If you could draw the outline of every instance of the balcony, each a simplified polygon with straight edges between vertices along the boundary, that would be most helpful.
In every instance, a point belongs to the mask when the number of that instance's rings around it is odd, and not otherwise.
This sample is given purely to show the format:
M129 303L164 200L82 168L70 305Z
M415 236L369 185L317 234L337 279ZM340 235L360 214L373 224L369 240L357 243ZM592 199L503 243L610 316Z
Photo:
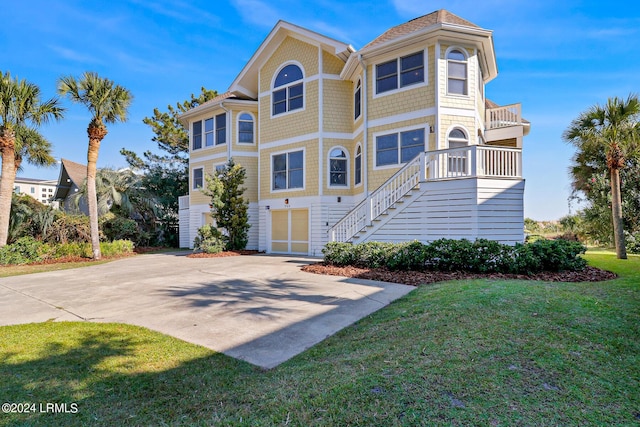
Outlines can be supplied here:
M486 110L484 139L487 144L494 145L501 145L518 147L522 147L522 137L529 133L529 122L522 119L521 112L521 104L512 104L504 106L498 106L492 103Z

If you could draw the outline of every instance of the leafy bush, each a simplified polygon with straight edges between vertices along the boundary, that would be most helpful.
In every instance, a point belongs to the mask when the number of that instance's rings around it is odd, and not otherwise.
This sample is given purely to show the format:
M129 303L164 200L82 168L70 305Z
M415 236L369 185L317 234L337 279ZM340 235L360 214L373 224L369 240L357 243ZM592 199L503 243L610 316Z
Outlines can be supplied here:
M44 240L50 243L84 242L91 242L89 220L88 216L82 215L75 215L61 214L48 228Z
M4 265L11 264L23 264L41 261L46 258L50 250L48 246L41 242L31 237L22 237L10 245L6 245L0 248L0 264Z
M211 225L205 225L198 230L198 233L194 240L194 251L199 250L209 254L219 253L225 250L226 244L221 232L215 227Z
M121 239L119 240L115 240L111 242L100 242L100 246L101 252L103 256L114 256L132 253L134 250L134 243L130 240L125 240Z
M354 248L354 245L349 243L335 242L328 242L322 250L324 256L324 260L327 264L339 266L354 265L356 260Z
M586 265L586 261L578 255L586 252L586 247L579 242L562 240L538 240L534 242L512 246L485 239L479 239L474 242L467 240L440 239L428 244L424 244L417 241L398 244L371 242L353 245L348 243L338 243L334 242L327 244L323 250L324 260L327 264L340 266L351 265L368 268L384 266L392 270L407 270L464 271L484 273L510 273L531 274L544 271L582 270Z
M640 232L633 234L626 232L625 233L626 248L629 253L638 254L640 254Z

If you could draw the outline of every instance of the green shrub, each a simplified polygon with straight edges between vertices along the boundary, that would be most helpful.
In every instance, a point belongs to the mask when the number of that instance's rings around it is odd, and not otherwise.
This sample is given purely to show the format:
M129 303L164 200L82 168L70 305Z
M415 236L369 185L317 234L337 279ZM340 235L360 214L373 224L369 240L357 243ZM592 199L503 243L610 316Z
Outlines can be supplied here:
M397 245L396 250L392 251L391 255L389 256L386 264L389 269L394 270L407 270L420 271L424 270L426 266L427 246L418 241L414 241Z
M91 242L89 220L88 216L82 215L76 215L60 214L60 216L48 227L44 240L49 243L85 242Z
M508 273L533 274L542 271L582 270L586 265L586 261L578 255L586 252L586 247L579 242L563 240L537 240L532 243L509 245L485 239L479 239L474 242L467 240L440 239L428 244L424 244L417 241L397 244L374 242L357 244L330 242L323 248L324 260L327 264L340 266L351 265L366 268L374 268L384 266L392 270L404 270L463 271L485 273Z
M11 264L24 264L41 261L48 256L50 249L49 247L40 241L36 240L32 237L23 237L20 238L10 245L6 245L0 248L0 264L4 265Z
M375 268L387 265L387 261L397 245L390 243L377 242L373 241L354 245L354 249L355 265L359 267L370 268Z
M221 232L215 227L211 225L205 225L198 230L198 234L194 240L194 251L199 250L209 254L219 253L225 250L226 244Z
M54 258L75 257L81 257L88 258L92 257L91 243L81 242L70 242L68 243L64 243L58 244L54 246Z
M638 254L640 254L640 232L633 234L626 232L625 233L626 248L629 253Z
M121 240L115 240L111 242L100 242L100 246L101 252L103 256L114 256L133 253L134 249L134 243L130 240L119 239Z
M330 265L340 266L353 265L355 264L355 254L354 245L350 243L336 242L328 242L322 250L324 257L324 262Z

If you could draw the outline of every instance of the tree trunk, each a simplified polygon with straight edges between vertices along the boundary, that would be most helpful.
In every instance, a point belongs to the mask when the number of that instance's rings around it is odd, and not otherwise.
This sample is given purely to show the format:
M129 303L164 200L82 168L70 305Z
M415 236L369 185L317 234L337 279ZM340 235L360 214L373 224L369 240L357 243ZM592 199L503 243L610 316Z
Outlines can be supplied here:
M613 168L610 170L612 202L612 213L615 245L616 249L616 254L618 259L627 259L622 211L622 207L620 183L619 168Z
M97 196L96 191L96 178L98 154L101 141L107 133L107 129L103 126L96 126L91 124L87 130L89 137L89 143L87 159L87 200L90 223L90 229L93 259L98 260L101 258L100 242L99 237Z
M2 165L0 181L0 247L7 245L9 228L12 193L13 195L16 172L15 163L15 132L8 130L0 131L0 153L2 157Z

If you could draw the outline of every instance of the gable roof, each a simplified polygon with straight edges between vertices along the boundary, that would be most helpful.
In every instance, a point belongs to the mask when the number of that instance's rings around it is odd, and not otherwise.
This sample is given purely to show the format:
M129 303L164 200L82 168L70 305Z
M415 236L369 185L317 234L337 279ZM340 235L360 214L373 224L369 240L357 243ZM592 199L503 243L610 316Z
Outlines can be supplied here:
M394 27L386 31L375 39L363 47L363 49L369 48L410 34L433 26L437 24L450 24L463 26L480 29L480 27L444 9L441 9L411 20L407 22Z
M346 62L350 55L356 50L350 45L336 40L299 26L280 20L265 39L239 74L230 86L229 91L235 94L252 98L257 100L258 94L258 78L259 70L263 64L271 55L287 36L293 37L311 44L320 46L325 50L332 54L341 58Z
M87 175L87 166L65 159L61 159L61 168L56 190L53 200L64 199L68 196L69 191L73 186L80 187L86 179Z

